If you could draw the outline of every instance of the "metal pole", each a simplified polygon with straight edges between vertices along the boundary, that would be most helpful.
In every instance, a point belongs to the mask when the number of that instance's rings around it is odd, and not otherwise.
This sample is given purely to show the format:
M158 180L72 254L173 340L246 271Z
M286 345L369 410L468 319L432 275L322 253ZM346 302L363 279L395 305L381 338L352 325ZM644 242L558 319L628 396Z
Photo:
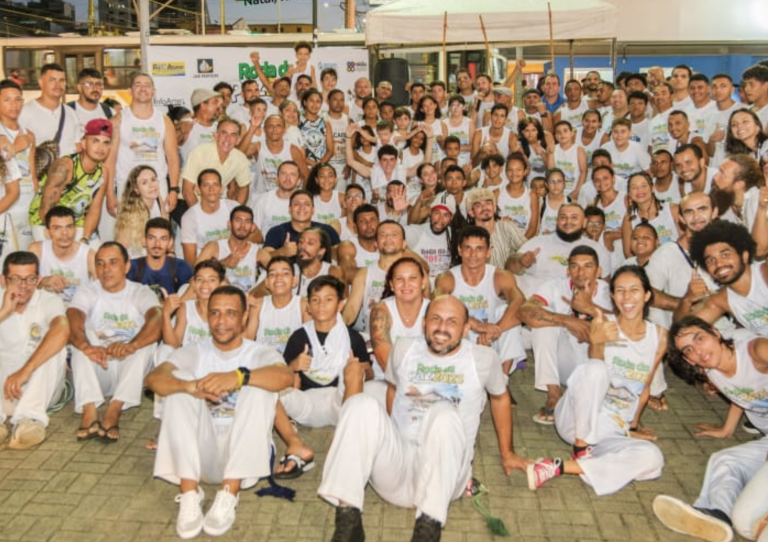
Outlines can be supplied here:
M617 70L617 39L613 38L610 43L610 47L611 67L613 71L613 77L615 78Z
M149 0L139 0L139 19L140 41L141 63L141 71L145 73L149 73L149 55L148 51L149 47L149 37L150 33L149 24Z

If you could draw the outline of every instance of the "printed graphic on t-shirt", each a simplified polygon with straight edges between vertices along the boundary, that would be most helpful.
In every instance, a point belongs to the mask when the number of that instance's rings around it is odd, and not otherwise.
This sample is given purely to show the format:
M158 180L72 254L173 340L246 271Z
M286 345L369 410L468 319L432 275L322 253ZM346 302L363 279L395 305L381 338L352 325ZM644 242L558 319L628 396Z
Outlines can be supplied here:
M133 339L138 332L139 326L137 322L131 319L129 315L104 312L96 327L96 333L102 345L107 346L112 344L121 342L125 343Z
M134 159L136 160L153 162L157 160L160 137L160 133L156 128L149 126L134 126L131 130L129 141L129 146L134 154Z
M467 307L470 317L485 323L489 321L488 308L489 306L488 299L481 295L460 295L458 297L461 302Z
M407 379L409 383L404 395L410 402L407 409L412 420L419 421L431 406L438 402L446 401L456 407L461 403L462 397L461 386L464 382L465 374L456 372L456 366L441 366L418 363L415 369L410 372Z
M208 401L207 403L211 414L215 422L225 422L229 421L234 417L237 400L239 395L239 391L233 391L222 397L218 403Z

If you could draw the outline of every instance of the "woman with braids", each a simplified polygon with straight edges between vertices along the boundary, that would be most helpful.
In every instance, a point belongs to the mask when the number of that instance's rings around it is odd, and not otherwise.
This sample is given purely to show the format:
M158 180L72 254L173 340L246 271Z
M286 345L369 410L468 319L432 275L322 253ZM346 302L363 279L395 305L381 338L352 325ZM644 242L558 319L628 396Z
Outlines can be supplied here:
M768 540L768 464L766 460L768 452L768 436L763 438L716 452L710 457L699 496L692 506L670 496L660 495L655 498L653 508L658 519L671 530L711 541L731 541L734 529L747 540ZM743 414L764 434L768 432L768 339L752 337L728 341L707 322L694 316L687 316L672 326L666 359L674 372L689 384L708 379L731 403L724 425L701 423L693 425L698 435L716 438L727 438L733 435Z
M682 233L678 226L679 220L679 212L678 205L671 203L666 205L658 199L653 189L653 182L650 176L644 172L638 172L630 175L627 185L627 193L629 201L629 212L624 216L621 227L624 254L627 259L632 256L630 244L632 232L636 226L643 222L651 224L656 230L660 244L676 240Z
M758 115L749 109L741 109L733 112L730 117L725 143L725 147L726 155L741 154L747 154L758 160L768 152L768 136L764 132Z
M151 218L159 217L168 218L167 214L161 209L159 182L154 169L147 165L141 165L134 168L129 174L116 217L116 240L122 244L128 251L131 258L137 258L144 254L143 242L146 222Z

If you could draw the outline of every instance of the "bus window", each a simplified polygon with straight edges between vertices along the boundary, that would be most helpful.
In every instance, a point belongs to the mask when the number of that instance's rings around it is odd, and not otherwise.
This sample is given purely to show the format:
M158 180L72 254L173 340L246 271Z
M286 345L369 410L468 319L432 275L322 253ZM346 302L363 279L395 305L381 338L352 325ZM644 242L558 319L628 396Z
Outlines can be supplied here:
M140 50L137 48L127 48L125 49L104 49L103 54L103 64L106 89L124 89L129 87L131 74L140 70Z
M51 50L29 49L12 49L6 48L4 58L5 74L6 78L13 70L18 70L20 79L23 81L23 90L35 90L39 89L38 81L40 67L47 62L55 62L55 53Z

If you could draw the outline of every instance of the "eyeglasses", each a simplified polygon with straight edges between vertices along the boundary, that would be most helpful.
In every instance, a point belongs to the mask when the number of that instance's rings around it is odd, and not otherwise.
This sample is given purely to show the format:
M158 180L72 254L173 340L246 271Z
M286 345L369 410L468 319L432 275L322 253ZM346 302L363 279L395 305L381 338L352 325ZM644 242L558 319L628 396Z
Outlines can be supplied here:
M85 88L90 88L94 87L97 88L102 88L104 87L104 83L100 81L85 81L82 83Z
M21 277L17 275L14 275L6 278L7 283L12 286L16 286L23 282L26 286L34 286L37 284L39 276L35 275L30 275L25 277Z
M364 199L364 196L360 194L352 194L354 195L349 195L345 196L345 199L350 200L360 200Z
M586 223L588 227L603 227L605 223L601 222L590 221Z

